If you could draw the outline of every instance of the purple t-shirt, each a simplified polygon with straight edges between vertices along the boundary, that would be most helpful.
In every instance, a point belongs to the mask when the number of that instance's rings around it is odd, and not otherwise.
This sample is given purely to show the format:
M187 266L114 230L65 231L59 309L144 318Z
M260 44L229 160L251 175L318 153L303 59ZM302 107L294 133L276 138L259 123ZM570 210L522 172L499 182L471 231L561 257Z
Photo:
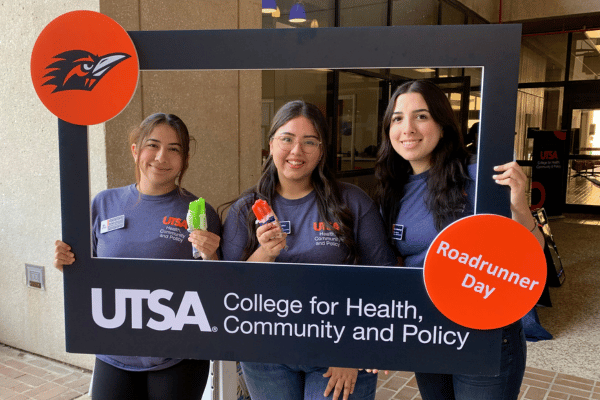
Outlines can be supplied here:
M430 171L426 171L420 174L409 176L409 180L404 187L404 194L400 202L399 212L392 230L392 238L395 246L404 260L405 267L423 268L425 258L430 245L439 232L435 227L433 216L428 209L425 202L427 197L427 179ZM475 182L470 180L466 185L467 201L463 216L472 215L474 211ZM472 164L468 166L469 176L474 180L477 173L477 164Z
M92 237L93 255L99 257L124 258L181 259L194 259L192 255L192 246L188 239L186 217L189 203L198 198L185 190L183 196L176 190L163 195L155 196L140 194L134 184L127 186L103 191L96 196L92 203ZM179 359L152 357L119 356L97 355L99 359L118 368L133 371L144 371L164 369L178 363ZM209 231L221 235L221 224L217 214L213 207L206 203L207 226ZM118 229L111 228L124 226Z
M313 191L303 198L291 200L276 194L271 206L278 218L284 231L288 234L286 241L288 249L281 252L275 262L326 264L343 264L349 251L337 237L333 231L329 230L319 216L316 193ZM353 185L339 182L343 201L349 207L354 219L354 239L356 243L359 260L358 265L393 266L397 261L392 249L387 245L382 219L374 203L365 192ZM246 217L253 202L253 196L249 195L237 201L231 208L224 223L222 246L224 260L237 261L241 260L244 248L248 240L246 224Z

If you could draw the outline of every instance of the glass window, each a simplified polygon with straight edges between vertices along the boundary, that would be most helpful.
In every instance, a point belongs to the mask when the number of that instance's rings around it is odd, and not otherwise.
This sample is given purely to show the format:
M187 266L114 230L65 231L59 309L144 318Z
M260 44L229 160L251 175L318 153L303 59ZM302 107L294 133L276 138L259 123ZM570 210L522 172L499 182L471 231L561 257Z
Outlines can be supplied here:
M568 34L552 34L546 35L525 36L522 40L519 79L519 83L538 82L553 82L565 80L566 55L567 47Z
M481 100L482 71L481 68L465 68L464 73L465 77L469 77L470 84L469 105L468 120L467 124L469 129L477 129L477 126L473 127L476 123L480 122Z
M544 100L541 126L543 130L560 130L562 125L563 103L563 96L564 88L560 87L556 88L544 88Z
M574 109L573 112L571 145L572 146L570 155L582 155L582 157L575 157L570 160L569 177L567 180L567 195L566 202L570 204L591 205L600 206L600 189L597 184L597 178L600 173L600 138L595 135L596 131L596 127L600 122L600 110L596 109Z
M463 69L461 68L439 68L438 71L439 77L442 78L455 77L459 77L463 75Z
M570 61L570 80L595 80L600 78L600 31L596 30L595 31L577 32L573 33L572 39Z
M401 25L437 25L438 21L438 16L439 0L393 0L392 5L392 25L396 26Z
M387 1L381 0L339 0L340 10L340 26L345 27L372 26L387 26Z
M552 131L561 129L562 123L564 89L560 87L553 88L522 88L518 90L517 97L517 103L515 149L517 159L530 161L533 149L533 139L527 137L527 132L529 128L534 128Z
M302 4L305 10L306 18L306 22L290 22L290 12L292 8L299 0L277 0L278 11L272 14L263 14L263 20L262 27L266 29L269 28L275 28L320 27L333 27L335 18L335 0L303 0Z
M480 88L474 91L472 89L471 76L442 78L441 76L433 80L447 95L453 109L462 132L465 134L465 144L475 146L477 141L477 127L475 132L469 132L469 128L480 120L481 98ZM482 69L471 68L470 71L475 80L481 82L482 74Z
M352 73L340 72L337 143L337 171L346 171L374 168L378 142L377 141L380 119L380 102L382 98L381 94L380 79L360 75ZM387 97L385 103L382 107L387 106Z
M480 68L464 68L464 76L469 76L470 78L470 84L472 88L475 88L480 91L482 82L482 69Z
M436 70L432 68L424 67L426 68L418 68L414 69L402 68L390 69L390 80L410 80L434 78Z

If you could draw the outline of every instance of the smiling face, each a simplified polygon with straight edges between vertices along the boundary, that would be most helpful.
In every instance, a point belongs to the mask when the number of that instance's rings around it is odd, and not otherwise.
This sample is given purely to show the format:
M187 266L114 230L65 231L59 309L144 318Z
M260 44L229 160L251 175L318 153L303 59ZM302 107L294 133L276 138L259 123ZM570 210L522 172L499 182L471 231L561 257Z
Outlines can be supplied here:
M131 147L132 153L140 172L139 186L138 188L141 193L151 195L158 195L165 194L173 190L177 187L176 180L183 167L182 145L175 130L168 125L162 124L156 126L144 140L139 147L134 143Z
M411 92L399 95L396 100L390 126L389 133L391 143L396 153L406 160L410 163L414 174L419 174L429 169L431 165L431 154L438 144L442 135L442 128L432 117L427 104L421 93Z
M308 147L301 144L309 140L320 142L321 139L310 120L303 116L299 116L290 120L275 131L270 142L270 150L278 175L280 184L284 189L290 185L299 185L305 188L311 186L311 177L313 170L317 167L322 155L322 146L319 145L311 151ZM288 142L293 142L291 149L287 150L282 149L280 143L282 139Z

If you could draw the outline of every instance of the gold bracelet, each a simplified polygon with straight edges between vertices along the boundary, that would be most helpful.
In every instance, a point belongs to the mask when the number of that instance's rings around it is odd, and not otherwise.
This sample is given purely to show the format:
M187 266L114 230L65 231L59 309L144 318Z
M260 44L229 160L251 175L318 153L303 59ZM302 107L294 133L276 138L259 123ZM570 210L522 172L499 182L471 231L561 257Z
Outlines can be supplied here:
M534 233L533 232L538 225L536 221L534 219L534 226L530 231L530 232Z

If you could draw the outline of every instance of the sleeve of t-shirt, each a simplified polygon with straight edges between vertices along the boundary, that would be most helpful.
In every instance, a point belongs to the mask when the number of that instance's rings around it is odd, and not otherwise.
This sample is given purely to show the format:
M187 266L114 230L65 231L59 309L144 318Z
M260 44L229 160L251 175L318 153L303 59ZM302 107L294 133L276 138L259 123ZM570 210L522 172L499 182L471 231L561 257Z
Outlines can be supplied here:
M99 205L100 201L98 196L95 196L92 202L91 210L92 232L92 257L97 257L97 245L98 239L97 234L99 229L100 221L98 221L99 217Z
M223 260L234 261L240 261L244 251L244 249L248 241L248 236L246 218L249 211L248 200L243 198L234 203L229 210L223 226L223 232L221 248L223 257Z

